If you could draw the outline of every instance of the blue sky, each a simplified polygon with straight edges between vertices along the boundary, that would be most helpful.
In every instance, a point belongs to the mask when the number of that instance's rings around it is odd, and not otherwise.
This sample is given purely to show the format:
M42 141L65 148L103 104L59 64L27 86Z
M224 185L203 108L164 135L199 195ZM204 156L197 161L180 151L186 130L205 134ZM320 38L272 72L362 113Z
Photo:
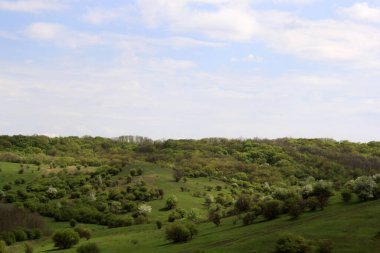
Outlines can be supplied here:
M115 136L131 134L148 136L155 139L166 138L198 138L215 136L234 138L322 137L363 142L380 139L380 1L262 0L138 0L134 1L44 0L0 0L0 134L86 135Z

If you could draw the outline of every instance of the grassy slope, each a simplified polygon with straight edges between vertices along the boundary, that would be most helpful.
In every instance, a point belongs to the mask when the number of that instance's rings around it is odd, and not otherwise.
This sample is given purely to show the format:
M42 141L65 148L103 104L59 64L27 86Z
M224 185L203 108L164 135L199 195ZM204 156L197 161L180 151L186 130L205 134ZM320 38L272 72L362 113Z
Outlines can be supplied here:
M124 228L108 229L101 226L89 225L94 231L93 238L89 241L98 243L103 253L109 252L114 253L123 252L146 253L150 252L161 253L190 253L200 249L208 253L253 252L272 253L276 240L280 234L290 232L302 235L310 239L329 239L333 241L336 253L373 253L380 252L380 239L374 239L375 235L380 231L380 220L378 216L380 209L380 201L375 201L364 203L342 204L336 196L325 211L303 214L299 220L292 221L285 216L273 221L265 222L259 219L254 225L244 226L240 224L233 225L233 218L224 219L221 226L217 227L209 223L199 225L199 235L192 241L185 244L169 244L164 237L164 231L156 229L154 223ZM148 184L164 188L166 196L176 194L180 201L179 205L187 210L193 207L204 208L202 204L203 198L192 198L192 193L196 191L205 192L204 185L225 185L221 182L215 181L210 182L206 179L189 179L187 183L176 183L172 181L171 170L162 168L154 168L150 166L143 166L145 172L143 178ZM0 163L3 169L0 179L0 185L9 180L21 177L31 180L35 175L28 171L22 175L17 174L19 165ZM168 212L158 210L164 206L165 200L158 200L149 203L153 206L152 219L166 219ZM46 252L55 249L49 238L33 243L35 247L35 252ZM47 219L52 230L68 227L68 223L57 223ZM22 252L22 244L11 247L12 252ZM179 192L180 186L186 186L191 192ZM59 252L65 253L76 252L75 248ZM138 244L133 244L131 240L138 240ZM216 190L212 194L217 195ZM82 240L81 244L86 242Z

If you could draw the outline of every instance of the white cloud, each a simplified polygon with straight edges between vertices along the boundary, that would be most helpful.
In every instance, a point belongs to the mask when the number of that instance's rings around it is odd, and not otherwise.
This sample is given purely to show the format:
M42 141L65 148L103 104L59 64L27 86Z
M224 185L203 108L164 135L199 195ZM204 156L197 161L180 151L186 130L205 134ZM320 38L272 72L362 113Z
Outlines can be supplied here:
M366 2L359 2L361 3L356 3L353 5L347 8L340 8L338 12L343 15L351 19L357 20L360 21L366 21L376 23L380 23L380 9L378 8L370 7L368 3Z
M98 7L88 7L84 14L82 16L82 20L88 23L95 25L100 25L110 23L116 21L123 24L135 22L135 15L137 12L136 8L134 4L124 4L116 8Z
M101 40L99 36L87 33L72 31L68 29L64 26L60 24L43 22L39 22L37 23L33 23L26 28L24 32L25 35L33 39L42 40L49 40L54 42L60 45L67 46L73 48L77 48L101 43Z
M0 3L0 9L3 10L11 11L26 12L31 12L52 11L56 11L61 10L67 7L64 1L52 0L14 0L10 1L5 0L1 0Z
M152 2L148 0L139 0L138 2L144 19L146 23L153 27L164 25L171 31L178 33L197 33L202 34L211 38L224 40L245 41L250 40L258 30L256 21L252 12L250 11L248 1L198 0L187 0L179 1L161 0ZM212 9L192 8L192 4L207 4L212 6Z
M254 54L250 54L244 57L233 57L229 60L232 62L240 62L238 61L247 62L253 62L260 63L264 61L264 58L260 56Z
M97 24L95 25L106 23L114 20L118 18L119 18L119 13L118 11L99 9L92 9L90 10L89 10L84 14L83 19L87 22L93 24Z
M346 20L334 20L330 19L316 20L303 19L287 13L275 12L263 12L258 19L265 29L261 29L260 39L268 46L280 52L286 53L307 60L323 61L331 63L339 63L354 67L380 67L380 61L380 29L375 27Z
M273 0L274 3L283 4L290 4L301 5L305 5L314 3L319 0Z

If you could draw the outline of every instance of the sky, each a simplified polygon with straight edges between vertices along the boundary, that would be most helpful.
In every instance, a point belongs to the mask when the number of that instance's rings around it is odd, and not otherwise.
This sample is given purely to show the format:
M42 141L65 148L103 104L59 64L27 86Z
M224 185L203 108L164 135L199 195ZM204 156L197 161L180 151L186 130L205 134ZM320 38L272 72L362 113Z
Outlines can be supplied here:
M236 138L279 138L283 137L304 138L330 138L363 142L380 139L380 0L366 1L336 0L148 0L0 0L0 134L42 134L51 136L86 135L112 137L124 135L143 135L154 139L219 137Z

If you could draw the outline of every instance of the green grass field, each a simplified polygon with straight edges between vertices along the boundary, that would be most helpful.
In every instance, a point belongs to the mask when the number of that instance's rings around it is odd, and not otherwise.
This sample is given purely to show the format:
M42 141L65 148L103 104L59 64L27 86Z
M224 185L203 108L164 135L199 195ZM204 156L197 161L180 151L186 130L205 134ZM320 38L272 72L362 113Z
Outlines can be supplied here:
M103 253L122 253L126 252L141 253L190 253L202 250L207 253L229 253L233 252L246 253L258 252L263 253L273 252L276 241L281 234L292 233L301 235L308 239L330 239L334 245L334 253L380 253L380 238L375 236L380 232L380 200L362 203L354 202L347 204L342 203L339 196L331 198L330 205L323 211L310 212L304 213L298 220L290 220L288 215L272 221L265 221L260 218L252 225L242 226L241 221L234 225L234 218L223 219L221 226L217 227L211 223L203 223L198 225L199 233L193 240L187 243L177 244L169 243L165 238L164 232L165 226L160 230L156 229L154 221L158 219L166 219L169 211L159 211L165 204L165 199L148 202L153 208L150 224L138 225L122 228L109 229L105 227L96 225L85 225L93 230L93 237L89 242L96 242ZM172 178L171 170L142 165L144 169L143 177L147 184L163 188L166 196L174 194L179 198L179 206L187 210L195 207L206 213L206 209L203 203L204 199L191 196L196 191L206 192L204 187L208 185L214 186L219 185L223 186L223 191L227 191L224 183L216 180L210 181L204 178L190 179L185 183L175 183ZM0 163L2 170L0 180L0 186L17 178L24 178L28 181L42 173L44 173L45 168L38 172L31 167L22 174L18 174L19 164ZM32 243L35 252L48 252L55 250L50 238L47 237ZM68 223L55 222L50 219L46 219L48 225L52 231L69 227ZM9 248L11 253L23 253L23 245L19 243ZM87 241L81 240L80 244L71 249L58 251L65 253L76 252L76 248ZM180 186L189 188L190 192L180 192ZM212 190L211 194L216 195L218 191Z

